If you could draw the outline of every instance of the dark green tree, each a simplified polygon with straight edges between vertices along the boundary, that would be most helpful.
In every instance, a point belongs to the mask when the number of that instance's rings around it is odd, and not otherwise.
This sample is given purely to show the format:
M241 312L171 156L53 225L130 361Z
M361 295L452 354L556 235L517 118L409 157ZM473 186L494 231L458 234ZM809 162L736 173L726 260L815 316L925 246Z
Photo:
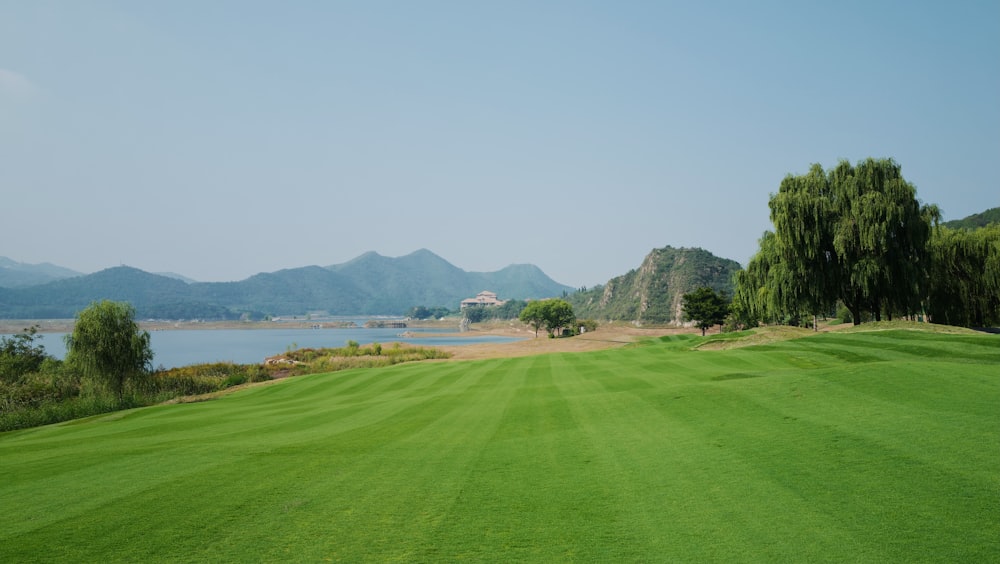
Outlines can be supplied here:
M549 299L542 302L544 305L544 322L549 335L559 335L563 329L571 326L574 322L576 318L572 306L566 301L562 299Z
M451 311L444 307L440 306L434 307L418 306L414 306L407 311L406 316L413 319L422 320L432 318L436 319L450 315Z
M431 311L427 307L423 306L414 306L407 312L407 316L414 319L421 320L426 319L432 316Z
M686 320L696 322L698 327L702 330L703 337L708 328L714 325L720 325L724 322L729 311L729 303L723 294L716 293L713 289L706 287L701 287L682 296L682 304Z
M576 317L571 304L562 299L555 298L528 302L522 310L518 318L523 322L532 326L535 330L536 338L540 327L545 327L550 337L559 334L563 328L570 327L574 322Z
M502 305L493 306L491 309L491 314L494 319L505 320L518 319L521 311L526 307L527 301L513 299L505 301Z
M17 381L27 374L38 371L44 361L50 356L46 354L43 344L36 342L42 338L38 333L38 326L33 326L25 329L21 333L8 337L0 337L0 381L13 382Z
M151 372L153 355L149 333L140 329L134 319L135 311L130 303L105 300L100 302L95 302L77 314L73 333L66 335L67 353L67 364L79 371L81 375L103 385L121 401L127 383L138 384Z
M471 323L478 323L487 320L489 317L488 307L483 305L471 305L462 308L463 317L467 319Z
M885 312L891 320L893 313L912 314L917 312L928 288L930 263L928 243L932 220L939 215L935 206L923 207L916 198L916 189L902 177L900 166L892 159L869 159L853 167L846 161L842 161L829 173L833 242L832 253L838 266L839 297L852 314L855 324L859 324L862 311L870 311L879 322Z
M529 325L535 329L535 337L537 338L539 328L545 324L545 301L535 300L527 303L525 307L521 311L518 317L520 321Z
M775 227L771 250L770 286L772 298L777 298L771 306L784 311L807 312L812 315L814 330L819 314L831 310L838 294L840 273L837 256L833 251L833 199L830 184L821 166L815 163L805 176L788 175L781 183L778 194L774 195L769 202L771 220Z
M437 319L449 316L452 312L448 308L441 306L429 308L429 310L431 317Z
M988 327L1000 324L1000 223L973 230L947 228L943 226L936 229L931 239L932 273L927 311L933 322L974 327Z

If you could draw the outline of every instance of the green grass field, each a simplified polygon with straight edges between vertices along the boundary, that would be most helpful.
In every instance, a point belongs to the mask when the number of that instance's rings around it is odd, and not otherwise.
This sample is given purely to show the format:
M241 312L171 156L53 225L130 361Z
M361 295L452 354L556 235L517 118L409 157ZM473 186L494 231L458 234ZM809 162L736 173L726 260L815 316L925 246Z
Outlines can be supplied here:
M827 334L759 346L720 351L690 350L701 338L668 338L627 349L469 362L432 362L300 377L246 390L209 402L159 406L0 435L0 561L110 562L115 561L715 561L1000 562L1000 337L897 331Z

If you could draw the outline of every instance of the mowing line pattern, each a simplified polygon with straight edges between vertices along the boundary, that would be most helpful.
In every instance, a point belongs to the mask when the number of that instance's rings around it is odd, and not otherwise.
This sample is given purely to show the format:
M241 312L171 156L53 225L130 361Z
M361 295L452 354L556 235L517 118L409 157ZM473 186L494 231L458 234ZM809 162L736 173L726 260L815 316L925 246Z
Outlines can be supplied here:
M995 336L945 335L898 330L873 333L826 334L754 347L717 351L691 351L698 338L669 338L619 350L462 362L431 362L300 377L200 403L156 406L0 436L0 561L501 561L1000 561L1000 341Z

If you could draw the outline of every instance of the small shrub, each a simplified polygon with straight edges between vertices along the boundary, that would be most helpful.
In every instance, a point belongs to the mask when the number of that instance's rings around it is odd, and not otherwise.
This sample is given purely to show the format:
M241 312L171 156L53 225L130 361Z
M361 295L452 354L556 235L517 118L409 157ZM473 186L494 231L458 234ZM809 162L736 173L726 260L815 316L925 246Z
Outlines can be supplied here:
M223 387L226 388L236 386L247 382L247 377L243 374L236 373L230 375L225 379L223 383Z
M853 323L853 316L851 312L845 305L842 304L837 307L836 313L836 318L840 320L843 323Z
M252 365L247 367L247 376L250 382L254 383L259 382L267 381L272 379L270 373L261 365Z

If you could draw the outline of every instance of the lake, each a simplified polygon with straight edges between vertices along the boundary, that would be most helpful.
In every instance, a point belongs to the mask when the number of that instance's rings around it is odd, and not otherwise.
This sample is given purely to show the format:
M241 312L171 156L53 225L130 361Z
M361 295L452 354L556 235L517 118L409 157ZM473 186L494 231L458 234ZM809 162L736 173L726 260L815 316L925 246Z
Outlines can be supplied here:
M152 348L154 353L153 366L168 368L211 362L232 362L241 364L262 363L265 357L277 355L291 348L344 347L349 339L362 344L377 342L384 344L398 341L419 346L460 345L479 343L512 342L519 338L496 336L472 336L468 337L438 336L403 338L398 336L405 331L412 334L429 333L440 333L442 329L400 328L357 328L304 329L300 328L270 329L248 329L172 330L150 331ZM60 359L64 358L66 351L64 340L65 333L39 333L46 352Z

